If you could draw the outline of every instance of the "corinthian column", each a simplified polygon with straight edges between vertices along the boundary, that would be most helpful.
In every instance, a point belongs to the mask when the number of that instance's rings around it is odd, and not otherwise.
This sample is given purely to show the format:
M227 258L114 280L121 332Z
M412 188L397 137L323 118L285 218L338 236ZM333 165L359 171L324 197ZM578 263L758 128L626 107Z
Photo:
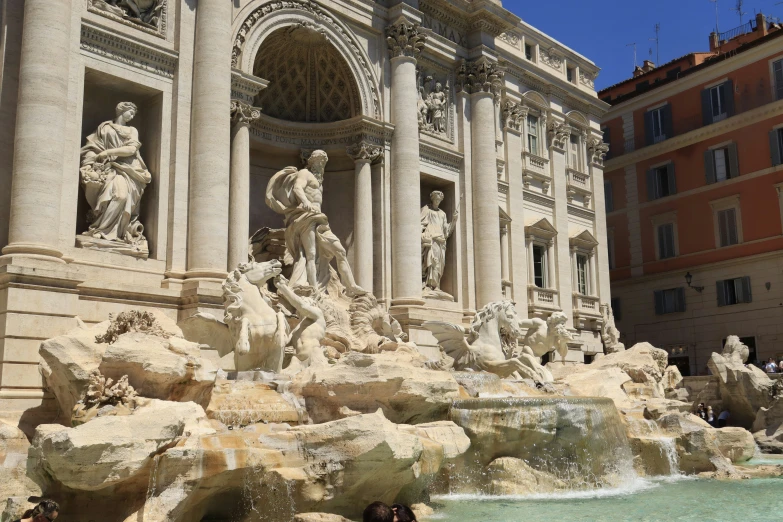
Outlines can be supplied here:
M393 304L406 304L406 301L421 302L422 291L421 274L421 236L419 212L420 191L419 141L416 77L416 58L425 44L424 34L419 33L418 26L401 18L397 23L387 28L387 40L391 54L391 120L395 127L391 149L391 218L392 292Z
M354 224L354 265L353 270L356 283L369 292L373 292L373 229L372 218L373 214L371 178L371 164L381 156L382 148L365 142L360 142L347 148L347 153L355 162Z
M231 146L230 172L229 219L228 250L228 270L232 270L248 260L249 220L250 207L249 202L250 183L249 136L249 124L260 117L260 109L251 106L239 100L231 100L231 120L233 124Z
M19 75L19 82L11 194L9 243L2 253L58 259L63 255L58 248L61 191L65 145L69 79L69 55L71 51L71 26L72 0L25 0ZM72 176L79 176L75 170Z
M476 280L476 305L478 309L491 302L502 299L499 222L497 176L497 162L495 140L495 129L497 125L495 117L495 97L499 95L502 85L503 71L494 63L485 58L469 63L463 62L458 71L458 87L470 94L471 112L472 174L474 249Z
M225 276L228 259L228 240L229 205L231 132L230 120L226 112L231 100L231 25L232 3L225 0L199 0L197 8L193 80L191 156L188 249L188 278L221 278Z

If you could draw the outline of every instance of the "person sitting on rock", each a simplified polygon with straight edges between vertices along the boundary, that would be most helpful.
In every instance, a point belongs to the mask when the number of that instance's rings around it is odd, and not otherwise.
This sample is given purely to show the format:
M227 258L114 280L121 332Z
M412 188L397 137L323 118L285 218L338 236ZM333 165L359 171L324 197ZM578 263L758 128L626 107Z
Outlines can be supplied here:
M412 509L406 505L400 504L393 504L392 509L394 513L394 522L417 522L415 515Z
M41 500L35 507L26 511L21 518L13 522L50 522L55 520L59 513L59 506L56 502L49 500Z
M706 420L710 426L715 427L716 427L717 423L717 420L714 414L714 412L712 406L708 406L706 412Z
M699 403L697 409L696 415L702 419L702 420L706 420L706 412L704 403Z
M394 522L395 518L394 512L391 507L384 503L379 501L377 501L368 505L363 512L363 522Z
M726 427L728 423L728 421L730 417L730 412L726 409L725 409L719 414L718 419L717 427L719 428Z

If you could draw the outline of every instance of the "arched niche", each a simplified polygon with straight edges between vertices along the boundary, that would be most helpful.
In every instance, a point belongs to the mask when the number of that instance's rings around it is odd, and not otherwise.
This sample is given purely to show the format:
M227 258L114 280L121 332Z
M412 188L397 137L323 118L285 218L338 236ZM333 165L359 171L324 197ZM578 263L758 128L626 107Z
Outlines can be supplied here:
M549 103L545 97L536 91L530 90L522 95L523 100L527 105L535 107L539 109L545 110L549 108Z
M360 114L379 120L382 118L378 86L379 82L370 64L370 60L363 47L348 28L333 14L316 3L305 0L288 0L284 2L278 0L270 2L258 1L252 2L242 9L235 22L232 58L232 66L246 73L253 74L265 41L279 30L284 28L295 29L303 28L320 34L336 51L345 63L353 77L358 93Z

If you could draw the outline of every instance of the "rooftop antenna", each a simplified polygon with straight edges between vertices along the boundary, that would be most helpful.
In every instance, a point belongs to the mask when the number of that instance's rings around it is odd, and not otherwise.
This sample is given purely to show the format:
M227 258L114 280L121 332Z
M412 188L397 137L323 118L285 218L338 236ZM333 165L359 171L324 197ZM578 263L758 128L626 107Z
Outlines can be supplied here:
M743 16L748 13L742 11L743 10L744 0L736 0L736 6L730 10L737 12L739 16L740 20L740 26L744 25L743 24Z
M656 46L656 64L660 65L659 50L659 39L660 27L660 23L656 23L654 28L655 32L655 38L648 39L651 41L654 41Z
M719 4L719 0L708 0L711 2L715 4L715 11L716 23L715 30L716 34L720 34L719 29L719 21L718 17L719 9L718 10Z
M636 69L637 65L637 45L634 41L634 43L627 44L626 47L630 47L633 46L634 58L634 70Z

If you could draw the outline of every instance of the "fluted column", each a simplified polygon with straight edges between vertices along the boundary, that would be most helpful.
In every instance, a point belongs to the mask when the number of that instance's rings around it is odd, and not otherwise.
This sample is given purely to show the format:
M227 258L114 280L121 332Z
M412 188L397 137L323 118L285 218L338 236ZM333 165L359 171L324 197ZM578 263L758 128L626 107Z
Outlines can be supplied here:
M224 0L199 0L197 8L193 80L190 190L189 201L188 262L187 278L223 278L228 264L228 235L230 179L231 123L226 110L231 104L231 28L232 2Z
M391 218L392 294L393 304L411 304L405 301L420 302L422 294L421 263L421 236L419 210L420 196L419 139L418 117L417 113L416 58L425 44L424 35L419 33L418 26L402 19L387 28L387 40L391 55L391 120L395 127L391 149Z
M63 255L58 249L59 237L60 207L66 132L66 116L69 93L69 57L70 53L72 0L25 0L19 76L19 83L12 178L9 232L9 243L2 253L58 259Z
M474 249L476 280L476 305L478 309L489 303L502 299L501 265L499 256L500 244L497 175L497 163L495 139L496 128L495 107L495 96L500 94L503 71L494 63L485 58L469 63L463 62L458 71L458 87L470 93L471 114L472 173Z
M249 221L250 209L250 164L249 155L250 151L249 124L260 117L260 109L251 106L239 100L231 100L231 120L233 124L231 139L230 176L228 252L228 261L227 270L232 270L248 260Z
M373 213L371 164L382 156L382 148L366 142L360 142L346 148L347 154L355 161L354 216L354 263L353 272L357 284L369 292L373 292L373 270L374 266L373 253Z
M508 230L506 225L500 226L500 233L501 275L502 280L507 281L509 280L508 262L509 253L508 244Z

